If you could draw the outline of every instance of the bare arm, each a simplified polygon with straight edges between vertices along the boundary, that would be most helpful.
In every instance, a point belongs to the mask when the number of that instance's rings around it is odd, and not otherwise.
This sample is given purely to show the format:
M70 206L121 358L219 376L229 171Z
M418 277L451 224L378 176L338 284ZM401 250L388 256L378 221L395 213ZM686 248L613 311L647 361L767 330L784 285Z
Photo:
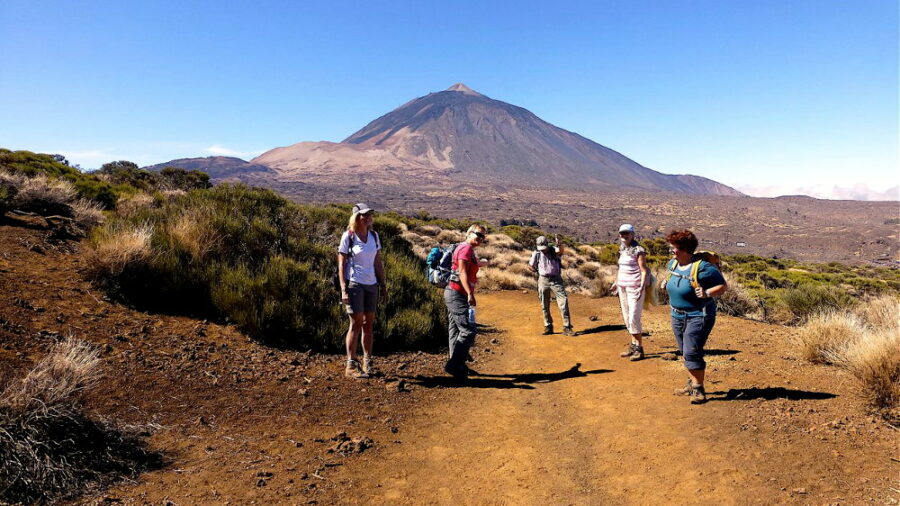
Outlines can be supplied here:
M340 252L337 254L338 272L339 282L340 286L342 303L347 304L349 303L349 297L347 293L347 282L345 274L346 264L349 255Z
M467 268L470 261L466 259L458 258L458 269L460 281L460 284L468 296L468 302L470 306L476 306L474 291L469 283Z
M637 256L637 261L641 274L641 279L640 284L642 291L646 283L649 276L649 270L646 259L646 253L642 253Z
M703 298L715 297L719 297L724 294L727 289L727 283L723 283L707 289L703 289L702 287L698 287L695 291L698 297Z

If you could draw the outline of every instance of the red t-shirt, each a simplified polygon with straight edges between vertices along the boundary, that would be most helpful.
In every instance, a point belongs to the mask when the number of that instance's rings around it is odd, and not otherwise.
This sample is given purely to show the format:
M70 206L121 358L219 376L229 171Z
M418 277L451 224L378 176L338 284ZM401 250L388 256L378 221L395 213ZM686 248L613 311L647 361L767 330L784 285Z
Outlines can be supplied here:
M452 269L458 271L459 267L459 259L463 259L468 261L467 266L467 272L470 289L474 291L477 280L477 273L479 269L478 260L472 245L467 242L463 242L454 251L452 259ZM450 288L459 292L465 293L465 291L459 283L452 281L448 284Z

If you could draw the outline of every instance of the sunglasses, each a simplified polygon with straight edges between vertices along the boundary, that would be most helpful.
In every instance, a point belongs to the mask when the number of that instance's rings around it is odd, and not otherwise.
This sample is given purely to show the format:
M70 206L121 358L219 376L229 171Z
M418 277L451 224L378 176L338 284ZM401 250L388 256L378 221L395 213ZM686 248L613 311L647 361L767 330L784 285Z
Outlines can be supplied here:
M474 232L474 233L476 236L477 237L483 241L487 238L486 237L484 233L478 232Z

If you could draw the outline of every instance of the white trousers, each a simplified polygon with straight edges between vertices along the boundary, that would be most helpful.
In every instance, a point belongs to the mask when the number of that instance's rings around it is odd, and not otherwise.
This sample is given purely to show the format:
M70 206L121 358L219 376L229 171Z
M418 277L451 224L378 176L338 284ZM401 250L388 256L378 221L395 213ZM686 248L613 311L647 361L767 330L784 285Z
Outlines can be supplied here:
M642 334L641 318L643 306L643 302L646 294L646 289L642 291L640 287L624 287L618 286L618 293L624 322L630 334Z

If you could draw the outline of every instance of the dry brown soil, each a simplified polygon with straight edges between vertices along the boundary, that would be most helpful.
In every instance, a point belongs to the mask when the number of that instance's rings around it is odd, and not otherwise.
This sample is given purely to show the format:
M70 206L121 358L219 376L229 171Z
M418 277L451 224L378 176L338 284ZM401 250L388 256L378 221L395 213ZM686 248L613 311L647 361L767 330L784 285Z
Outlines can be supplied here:
M80 276L85 260L79 243L60 249L43 244L40 223L6 219L0 228L0 383L15 379L66 332L99 344L104 350L106 379L84 404L91 413L135 424L152 424L148 445L164 455L167 466L106 490L77 498L80 503L118 502L140 504L485 504L826 504L897 503L898 430L866 414L851 379L836 370L797 361L787 328L721 317L710 341L708 403L697 407L670 393L686 379L679 363L661 360L658 353L673 348L664 310L655 307L645 318L648 359L633 364L617 357L628 337L621 326L616 299L572 298L573 319L580 336L540 336L540 315L534 293L502 292L481 295L478 316L483 325L473 366L480 374L461 386L440 373L441 354L407 353L381 359L387 378L354 383L341 377L341 357L269 349L253 342L232 327L181 316L146 314L106 300ZM373 446L360 452L352 443L367 438Z

